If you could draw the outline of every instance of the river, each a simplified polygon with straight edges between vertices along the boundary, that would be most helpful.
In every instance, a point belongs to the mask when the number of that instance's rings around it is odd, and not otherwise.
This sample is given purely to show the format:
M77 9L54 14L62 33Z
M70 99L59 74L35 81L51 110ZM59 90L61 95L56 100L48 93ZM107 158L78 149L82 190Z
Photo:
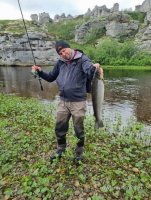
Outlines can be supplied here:
M111 121L113 121L120 115L122 122L125 123L132 118L134 118L139 122L141 122L151 127L151 71L134 70L122 70L104 69L105 78L105 97L103 111L103 116ZM0 91L6 93L10 94L14 94L18 96L31 97L37 98L45 102L54 102L58 101L58 90L57 86L55 82L51 83L41 80L45 91L41 91L39 82L37 78L35 79L31 74L31 67L15 67L0 67ZM91 96L88 94L87 108L88 112L92 112ZM44 71L49 71L52 67L44 67Z

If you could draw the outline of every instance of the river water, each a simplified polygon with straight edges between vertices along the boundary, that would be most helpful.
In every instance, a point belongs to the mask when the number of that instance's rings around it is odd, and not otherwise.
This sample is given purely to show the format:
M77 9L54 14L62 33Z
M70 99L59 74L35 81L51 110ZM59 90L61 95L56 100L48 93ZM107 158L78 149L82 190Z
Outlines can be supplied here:
M103 111L103 116L113 121L120 115L122 122L125 123L132 118L134 118L139 122L141 122L151 127L151 71L144 71L140 70L136 71L130 70L122 70L104 69L105 79L105 97ZM41 80L45 91L41 91L39 82L37 78L35 79L31 74L31 67L0 67L0 91L5 93L19 95L17 96L33 97L37 98L45 102L54 102L58 101L58 88L55 82L51 83ZM92 112L91 96L88 94L87 108L88 112ZM44 71L49 71L52 67L44 67Z

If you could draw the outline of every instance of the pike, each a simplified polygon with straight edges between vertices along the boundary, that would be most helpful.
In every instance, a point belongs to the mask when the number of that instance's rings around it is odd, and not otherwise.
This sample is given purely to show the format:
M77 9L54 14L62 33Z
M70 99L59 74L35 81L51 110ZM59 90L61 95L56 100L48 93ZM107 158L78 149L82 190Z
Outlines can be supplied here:
M102 127L103 127L102 114L102 110L104 98L104 81L102 76L100 79L100 76L97 71L96 69L95 71L92 82L91 87L92 101L93 109L95 120L95 125L96 129L98 129Z

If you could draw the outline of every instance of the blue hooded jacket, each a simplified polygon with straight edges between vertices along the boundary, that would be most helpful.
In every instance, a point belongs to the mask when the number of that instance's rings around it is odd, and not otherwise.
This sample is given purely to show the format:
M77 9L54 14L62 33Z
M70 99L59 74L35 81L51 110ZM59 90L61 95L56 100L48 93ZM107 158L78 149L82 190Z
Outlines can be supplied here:
M39 76L45 80L49 82L56 80L57 83L59 88L60 94L61 99L65 101L70 101L74 102L86 100L87 92L87 80L92 80L92 79L95 69L91 61L86 55L79 51L76 51L75 57L68 62L65 61L61 59L58 60L53 69L53 70L48 73L46 73L42 71L39 72Z

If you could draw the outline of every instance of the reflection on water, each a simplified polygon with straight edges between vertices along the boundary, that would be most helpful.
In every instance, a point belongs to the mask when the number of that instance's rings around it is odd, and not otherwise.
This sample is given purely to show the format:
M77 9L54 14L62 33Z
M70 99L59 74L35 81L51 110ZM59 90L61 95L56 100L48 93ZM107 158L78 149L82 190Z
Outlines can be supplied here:
M6 93L14 93L17 95L27 97L33 97L41 99L49 99L52 101L54 100L58 91L57 87L55 83L52 83L50 84L44 81L42 81L42 84L44 88L44 91L41 91L40 86L38 79L38 78L35 79L31 74L31 69L28 67L0 67L0 76L1 86L3 81L4 88L3 86L3 91Z
M105 70L105 99L103 113L104 117L114 118L121 113L123 123L132 116L136 117L138 121L146 123L151 124L151 72L136 71L122 70ZM40 85L37 79L33 78L31 74L31 68L27 67L0 67L0 90L6 93L14 93L19 96L34 97L42 100L53 101L57 101L58 97L58 89L56 83L49 83L42 80L44 91L40 91ZM88 111L91 112L92 108L91 99L89 94L88 96ZM44 71L49 71L51 67L45 67Z
M151 124L151 77L151 72L145 72L141 71L135 72L137 71L131 71L127 72L127 70L122 71L118 70L116 75L115 76L116 71L114 71L113 76L107 76L107 82L106 86L109 88L106 91L106 102L114 107L117 107L116 110L120 110L127 113L128 112L135 116L136 117L138 121L145 122ZM121 109L118 107L122 106L122 108ZM109 74L111 75L111 71Z

